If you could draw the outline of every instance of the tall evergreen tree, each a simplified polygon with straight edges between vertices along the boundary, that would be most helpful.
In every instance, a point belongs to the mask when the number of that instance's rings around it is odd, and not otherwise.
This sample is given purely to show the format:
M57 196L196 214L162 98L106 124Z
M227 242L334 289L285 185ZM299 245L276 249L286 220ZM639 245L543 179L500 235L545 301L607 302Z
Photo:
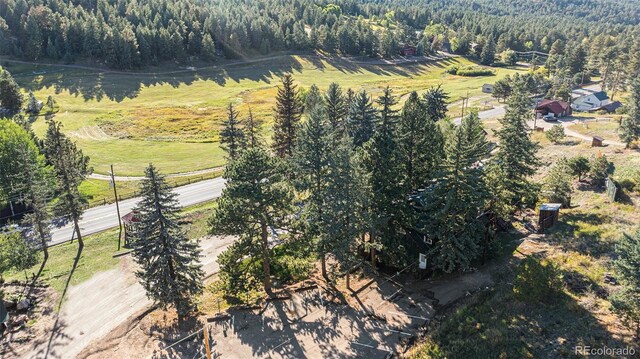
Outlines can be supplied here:
M133 257L140 268L136 273L149 298L163 307L171 306L175 307L180 317L189 313L194 307L193 297L202 292L204 274L200 261L201 251L198 242L189 240L184 230L179 226L179 214L180 208L175 194L171 190L165 179L151 163L145 170L145 177L142 181L140 189L141 199L135 210L140 221L134 245Z
M23 221L30 229L27 233L30 242L34 243L34 247L39 247L43 252L43 260L37 273L34 278L33 283L39 278L47 262L49 255L47 243L51 240L51 232L50 228L51 220L51 215L48 204L48 201L52 195L49 178L49 169L45 168L44 157L37 153L37 148L29 146L27 143L23 143L18 160L20 164L20 172L16 174L21 179L21 191L23 194L22 201L26 207L30 209L30 212L24 216Z
M330 153L333 147L329 129L323 117L322 107L313 106L307 120L303 125L300 131L293 159L296 176L296 187L302 193L304 204L303 215L306 225L305 232L310 238L312 242L317 242L318 254L321 260L321 267L323 276L327 277L326 266L326 255L329 251L326 237L320 229L324 220L323 212L328 194L327 190L330 177L329 160Z
M449 98L448 94L444 91L440 85L436 87L432 87L426 91L423 95L423 99L428 118L435 122L446 118L447 110L447 102Z
M458 268L468 268L471 262L479 253L479 244L484 234L484 227L478 216L482 212L487 193L486 185L483 179L481 167L476 164L488 155L487 141L484 136L480 122L470 116L464 118L461 125L446 144L446 157L441 168L441 174L433 185L427 188L423 195L425 227L423 231L434 243L429 253L432 265L436 269L446 272L451 272Z
M324 109L323 97L318 87L314 84L312 84L305 96L305 105L304 105L306 113L310 113L314 107L319 106Z
M276 106L274 110L273 142L272 146L276 154L282 158L290 157L293 153L300 120L303 110L303 104L296 86L293 82L293 77L289 74L285 74L281 81L276 98Z
M21 109L23 101L23 96L21 92L19 87L9 72L3 69L0 69L0 107L6 108L13 112L17 112Z
M245 132L241 126L241 122L238 118L239 114L234 108L233 104L229 103L227 110L227 118L223 123L223 128L220 132L220 141L222 149L226 151L228 155L228 159L231 161L236 159L240 153L246 146Z
M85 206L85 201L79 191L78 187L93 170L89 165L89 157L84 155L68 137L61 132L62 124L52 119L47 119L48 126L44 143L44 152L47 159L53 167L57 180L57 189L59 201L56 206L56 210L59 214L68 216L73 223L76 236L78 240L78 250L76 261L79 260L84 244L80 229L79 223Z
M619 134L622 141L626 144L626 148L630 147L631 143L640 139L640 79L635 79L632 84L631 91L631 96L629 103L630 110L628 116L622 120L619 129Z
M343 133L345 129L345 120L348 110L345 100L345 98L340 87L337 83L331 83L324 96L324 101L327 114L327 119L334 130L340 133Z
M368 249L381 247L383 255L382 260L390 265L401 266L405 265L408 257L407 249L399 232L406 222L407 209L401 174L402 170L398 158L398 146L395 134L395 124L392 120L380 128L358 153L358 164L363 175L363 188L366 206L362 212L367 214L367 229L370 239Z
M482 48L482 51L480 55L480 60L481 64L486 65L490 65L494 62L495 58L496 50L496 45L493 36L492 36L487 39L487 40Z
M249 107L247 119L245 121L244 132L245 132L244 136L246 140L248 148L255 148L262 147L264 142L262 134L262 122L254 117L251 107Z
M378 109L379 113L379 119L377 122L376 131L384 130L388 130L395 127L398 119L398 110L394 109L394 107L398 102L395 96L393 96L391 88L388 85L383 91L383 95L379 97L376 101L379 107Z
M355 147L360 147L365 143L373 136L375 128L374 125L375 123L376 111L372 103L371 97L362 89L355 97L350 107L347 122L347 127L350 137L352 137Z
M529 108L530 100L522 86L516 85L511 96L507 102L506 115L499 121L502 126L496 133L498 140L498 150L494 158L494 162L500 169L502 176L498 179L504 182L504 186L512 192L513 196L509 201L508 205L512 206L519 205L526 205L535 202L536 192L535 186L528 179L534 174L539 163L537 156L538 144L533 142L528 133L529 128L526 121L532 116Z
M427 117L427 113L416 92L412 92L404 105L397 127L398 149L398 160L402 167L403 182L405 186L405 192L409 193L422 187L433 178L443 156L443 150L444 140L439 128L432 120Z
M232 249L243 256L252 253L251 248L259 247L263 270L262 277L264 288L267 293L271 293L271 264L272 250L269 241L269 231L288 227L288 217L291 212L292 195L282 169L283 164L279 158L270 156L261 147L244 151L240 157L225 168L226 187L218 201L218 205L210 222L211 234L236 235L240 237ZM236 261L234 268L238 265Z
M323 220L320 227L321 238L324 248L333 253L342 272L351 269L360 259L356 251L360 235L365 229L364 225L367 221L366 211L361 210L368 206L362 174L357 168L351 140L348 136L343 136L330 152L328 162L329 172L328 181L326 189L325 206L323 210Z

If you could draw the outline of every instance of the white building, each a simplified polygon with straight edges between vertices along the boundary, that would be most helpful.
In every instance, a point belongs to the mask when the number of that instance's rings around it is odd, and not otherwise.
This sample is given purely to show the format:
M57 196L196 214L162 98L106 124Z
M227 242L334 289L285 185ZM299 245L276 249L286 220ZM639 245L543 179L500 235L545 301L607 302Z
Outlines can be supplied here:
M574 110L579 111L589 111L609 104L611 101L605 92L601 91L600 92L588 93L573 99L571 106Z

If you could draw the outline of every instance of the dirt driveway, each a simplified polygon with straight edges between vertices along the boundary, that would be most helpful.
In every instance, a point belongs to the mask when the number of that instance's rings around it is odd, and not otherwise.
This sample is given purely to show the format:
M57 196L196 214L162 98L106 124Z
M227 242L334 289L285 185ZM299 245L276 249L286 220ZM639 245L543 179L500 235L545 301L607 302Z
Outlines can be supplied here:
M135 266L131 258L127 257L122 260L119 268L97 274L89 280L73 287L69 288L65 302L46 336L33 339L33 349L21 357L25 358L73 358L92 342L103 337L137 313L151 305L150 301L146 297L144 290L137 280L134 274ZM217 256L234 240L229 237L209 237L201 241L203 253L202 263L206 273L211 274L218 271Z

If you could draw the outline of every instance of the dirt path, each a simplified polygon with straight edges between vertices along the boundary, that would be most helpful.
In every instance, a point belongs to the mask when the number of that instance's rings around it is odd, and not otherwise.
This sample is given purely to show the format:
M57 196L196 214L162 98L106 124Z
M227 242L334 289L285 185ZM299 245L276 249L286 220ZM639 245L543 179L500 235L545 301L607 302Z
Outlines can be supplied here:
M147 298L144 290L134 275L135 267L131 258L127 257L122 260L119 268L97 274L87 281L68 289L66 298L55 322L48 331L47 338L39 338L35 340L36 346L22 358L73 358L92 342L103 337L137 313L149 307L151 303ZM201 242L203 253L202 261L205 272L209 275L218 271L217 257L232 241L232 237L208 237Z

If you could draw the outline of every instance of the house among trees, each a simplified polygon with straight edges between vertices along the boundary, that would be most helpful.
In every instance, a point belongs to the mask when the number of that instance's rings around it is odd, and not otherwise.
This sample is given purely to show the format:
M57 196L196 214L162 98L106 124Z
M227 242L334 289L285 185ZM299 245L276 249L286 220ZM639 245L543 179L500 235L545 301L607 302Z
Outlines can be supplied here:
M415 56L417 53L417 47L412 45L407 44L403 44L399 52L400 55L403 56Z
M571 106L567 103L563 101L556 100L544 99L537 105L535 109L536 115L545 116L543 115L553 114L557 118L568 116L572 115L572 110Z
M609 113L614 113L618 108L622 107L622 103L618 101L614 101L602 106L589 110L589 112L594 112L603 111Z
M577 97L573 99L571 106L574 110L579 111L593 111L598 108L605 106L611 103L611 101L608 96L604 91L597 92L586 94Z

